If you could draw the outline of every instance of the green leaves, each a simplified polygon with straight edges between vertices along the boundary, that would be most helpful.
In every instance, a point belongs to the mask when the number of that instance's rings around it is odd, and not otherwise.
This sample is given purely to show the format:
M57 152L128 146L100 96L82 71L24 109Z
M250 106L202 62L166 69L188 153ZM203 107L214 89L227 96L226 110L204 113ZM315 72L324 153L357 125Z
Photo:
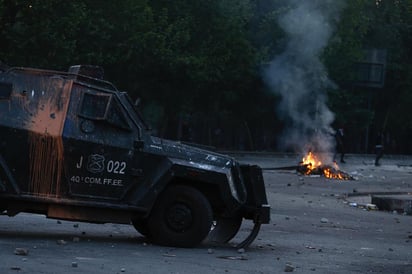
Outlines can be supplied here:
M135 98L142 97L142 106L156 126L167 128L164 123L180 119L180 113L191 113L190 117L197 117L195 122L212 128L217 121L241 125L246 121L253 132L256 121L266 123L255 127L280 127L275 114L275 96L264 93L265 88L261 80L261 68L275 56L280 54L286 42L283 32L278 24L278 19L289 8L290 2L282 0L210 0L200 1L132 0L110 1L81 0L75 1L45 0L0 0L0 60L13 66L31 66L66 70L72 64L93 64L103 66L108 79L121 89L127 91ZM363 128L373 123L395 128L402 125L412 130L409 108L412 99L410 91L412 84L410 46L412 42L412 17L410 1L383 1L357 0L346 0L343 12L336 20L337 27L322 57L330 78L337 84L338 89L329 93L329 103L339 120L354 121ZM356 73L353 64L362 58L362 50L366 48L387 48L389 57L387 65L386 86L378 92L369 93L352 85ZM324 1L326 5L338 4L333 1Z

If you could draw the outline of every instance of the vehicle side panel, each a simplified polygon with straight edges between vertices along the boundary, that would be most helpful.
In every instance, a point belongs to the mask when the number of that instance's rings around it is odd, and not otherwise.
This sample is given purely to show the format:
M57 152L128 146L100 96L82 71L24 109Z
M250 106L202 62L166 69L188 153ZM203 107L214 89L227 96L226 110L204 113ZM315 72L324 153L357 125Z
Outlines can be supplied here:
M51 196L56 197L61 195L62 191L60 187L62 174L63 160L63 148L61 136L66 115L72 82L61 77L45 75L41 77L28 73L14 73L4 74L0 81L10 83L13 87L9 98L0 100L0 120L1 128L0 153L4 161L3 173L10 173L18 189L23 193L38 196ZM12 185L9 190L16 189Z

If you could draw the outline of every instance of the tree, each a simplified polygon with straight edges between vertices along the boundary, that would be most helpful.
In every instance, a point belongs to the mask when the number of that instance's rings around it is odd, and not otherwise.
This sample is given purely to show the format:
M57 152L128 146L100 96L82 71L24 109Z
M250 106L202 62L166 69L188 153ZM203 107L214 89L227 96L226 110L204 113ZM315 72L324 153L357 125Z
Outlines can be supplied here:
M112 81L119 89L127 91L135 98L141 98L141 105L160 135L170 138L186 139L185 130L190 126L194 134L190 140L207 144L237 147L246 140L247 147L264 147L263 136L273 136L280 132L283 123L274 115L277 97L267 92L261 76L261 71L269 61L281 51L286 41L283 32L277 23L278 19L293 2L282 0L212 0L200 1L132 0L110 1L79 0L75 1L45 0L0 0L0 60L13 66L30 66L66 70L72 64L87 64L100 65L105 69L106 79ZM349 124L356 142L366 139L366 132L382 127L387 128L405 151L412 151L407 144L412 132L411 115L408 109L412 102L411 89L412 84L410 43L411 45L412 6L408 0L387 1L345 0L346 5L336 22L336 30L322 57L330 78L338 87L329 91L329 105L336 115L337 120ZM361 60L363 50L369 48L386 48L388 53L385 87L371 93L352 84L356 74L353 64ZM335 5L339 2L318 0L320 4Z
M371 128L370 141L373 146L375 131L383 129L390 131L393 139L405 138L405 132L410 132L409 122L411 118L409 112L405 111L410 103L409 91L411 86L410 63L411 58L408 48L410 42L411 6L408 1L379 1L351 0L347 5L344 13L341 18L337 34L325 54L325 60L332 78L337 82L340 88L330 93L330 100L332 107L335 111L339 120L352 124L352 129L358 131L357 135L365 133L364 128ZM370 90L352 85L356 72L352 64L362 59L362 50L371 48L386 49L388 54L385 86L381 89Z
M46 67L53 63L55 68L61 68L61 65L67 64L75 53L76 47L76 42L73 38L79 31L81 27L80 23L84 16L84 6L82 2L66 1L62 2L53 0L35 1L14 1L4 0L0 2L1 22L1 32L3 39L0 58L4 61L13 65L19 65L39 67Z

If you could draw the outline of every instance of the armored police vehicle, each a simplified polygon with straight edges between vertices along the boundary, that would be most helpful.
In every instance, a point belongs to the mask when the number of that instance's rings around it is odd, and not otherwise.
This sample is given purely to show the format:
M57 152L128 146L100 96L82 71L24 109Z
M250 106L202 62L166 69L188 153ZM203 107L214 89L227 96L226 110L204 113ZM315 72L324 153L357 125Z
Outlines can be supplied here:
M152 136L137 107L125 92L121 92L112 84L102 79L101 69L91 66L73 66L66 72L28 68L3 66L0 70L0 214L12 216L22 212L43 214L50 218L98 223L113 223L132 224L139 232L160 245L184 247L194 247L206 239L219 243L229 242L238 232L244 219L255 222L250 234L239 246L247 246L255 239L261 225L269 222L270 210L267 200L261 169L257 166L240 164L230 157L197 147Z

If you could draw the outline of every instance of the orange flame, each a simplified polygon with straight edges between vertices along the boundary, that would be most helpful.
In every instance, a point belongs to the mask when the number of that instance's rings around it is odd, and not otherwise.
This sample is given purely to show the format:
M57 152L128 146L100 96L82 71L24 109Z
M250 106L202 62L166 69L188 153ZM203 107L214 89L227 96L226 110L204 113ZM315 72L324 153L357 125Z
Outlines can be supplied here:
M302 161L302 165L304 165L306 166L308 171L307 172L306 174L310 174L311 171L318 167L322 165L322 162L311 152L310 152L304 157L303 157Z
M324 165L319 159L318 157L311 152L309 152L302 160L301 165L305 167L306 168L300 171L306 175L312 175L316 174L319 175L323 175L324 177L329 179L348 180L352 179L351 176L339 170L339 167L335 161L332 166L328 165Z

